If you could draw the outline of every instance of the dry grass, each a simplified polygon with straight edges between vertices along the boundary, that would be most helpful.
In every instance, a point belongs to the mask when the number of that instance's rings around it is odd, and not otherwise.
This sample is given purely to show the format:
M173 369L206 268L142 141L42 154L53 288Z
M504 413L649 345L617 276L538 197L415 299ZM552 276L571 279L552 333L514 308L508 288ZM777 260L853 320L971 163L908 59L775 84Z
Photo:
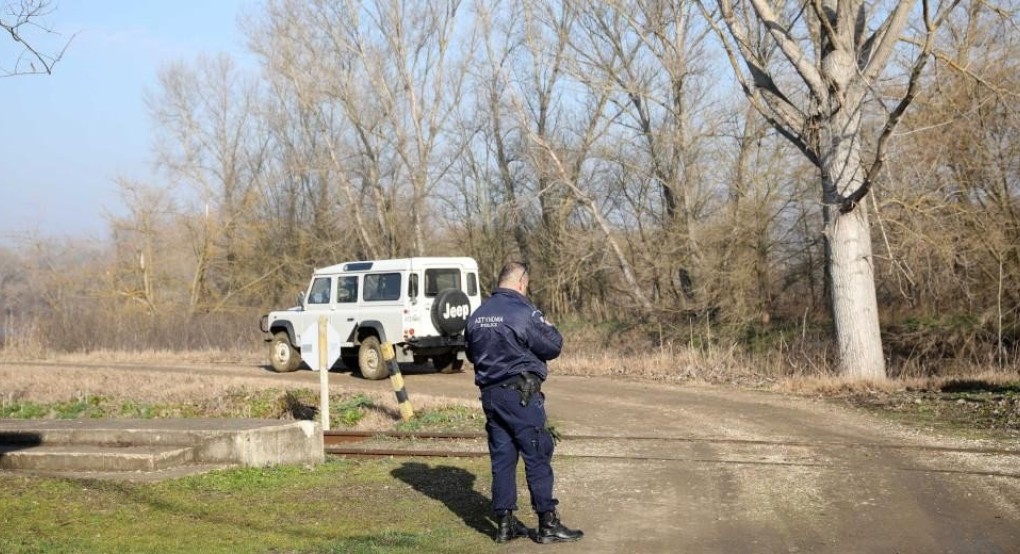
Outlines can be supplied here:
M260 379L193 374L177 375L171 380L134 372L118 372L115 368L93 371L55 367L22 366L17 364L0 365L0 381L5 395L14 399L38 402L52 402L85 396L96 395L117 399L130 399L138 402L161 403L179 403L222 396L230 391L258 385ZM279 382L272 385L279 388Z
M49 404L100 397L108 404L131 403L161 406L192 406L204 417L258 417L260 413L254 406L268 398L281 398L287 390L306 392L305 397L318 399L318 392L310 393L308 384L286 384L268 374L266 376L216 373L190 373L174 372L172 377L160 376L160 360L172 365L187 364L197 368L213 359L223 362L217 355L210 359L207 353L174 354L173 358L157 353L146 360L130 354L102 353L96 356L82 355L63 357L58 361L87 365L99 365L131 361L133 367L146 366L146 371L123 371L114 366L83 369L10 363L0 364L0 403L8 405L18 402ZM391 392L357 392L371 401L354 429L366 430L387 429L402 421L398 406ZM414 408L420 412L444 410L455 407L477 407L471 402L416 393L414 400ZM331 391L334 400L355 395L340 385L333 385ZM246 411L246 403L253 407ZM281 412L280 417L290 417Z
M935 391L942 390L953 383L962 381L975 382L993 386L1005 386L1017 383L1019 376L1015 373L994 371L986 369L963 372L931 377L904 377L882 380L846 380L835 376L821 377L801 377L784 379L776 384L775 390L788 393L830 396L842 396L850 394L885 393L889 394L906 391Z
M948 359L936 361L915 359L896 360L889 363L887 369L889 379L874 381L839 378L834 347L829 337L800 334L795 336L769 335L761 341L715 336L712 340L700 341L696 335L686 342L664 341L660 347L654 337L643 336L633 330L598 335L589 327L567 334L563 356L550 365L559 373L587 376L623 376L631 378L743 386L809 394L840 394L856 391L894 391L905 388L936 387L953 380L965 379L999 383L1017 380L1020 375L1020 360L998 365L988 362Z
M737 341L720 337L692 337L684 341L664 340L659 337L650 337L634 330L598 335L590 328L565 333L565 346L562 356L550 364L559 373L587 376L619 376L675 382L709 383L757 387L769 386L786 378L807 375L829 375L834 373L833 357L827 344L817 344L792 346L784 342L778 342L776 348L753 352Z
M565 353L562 357L550 363L551 369L558 374L586 376L618 376L675 382L718 383L757 385L781 379L787 369L773 359L753 360L735 348L719 349L705 352L683 348L664 347L644 354L623 354L606 350L598 351L577 351Z
M49 352L43 349L11 347L0 349L0 361L35 360L43 360L72 363L130 363L153 364L222 364L226 363L235 364L239 363L255 365L266 363L264 349L253 350L249 349L211 349L178 351L166 350L110 350L104 349L85 352Z

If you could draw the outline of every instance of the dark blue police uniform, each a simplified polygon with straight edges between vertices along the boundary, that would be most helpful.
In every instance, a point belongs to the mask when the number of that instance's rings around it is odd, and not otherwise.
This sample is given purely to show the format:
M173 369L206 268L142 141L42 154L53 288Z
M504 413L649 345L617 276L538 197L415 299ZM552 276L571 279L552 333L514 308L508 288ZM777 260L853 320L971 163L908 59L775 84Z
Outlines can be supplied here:
M554 447L552 438L547 430L543 395L540 391L528 398L516 388L525 376L532 382L540 383L546 379L548 372L546 362L559 356L563 342L562 336L523 295L512 289L498 288L471 316L466 329L467 355L475 369L475 383L481 390L482 406L487 419L486 426L491 461L493 508L496 513L517 510L516 468L518 457L523 457L532 507L539 514L554 511L558 502L553 496L553 474L551 463ZM522 397L528 402L522 406Z

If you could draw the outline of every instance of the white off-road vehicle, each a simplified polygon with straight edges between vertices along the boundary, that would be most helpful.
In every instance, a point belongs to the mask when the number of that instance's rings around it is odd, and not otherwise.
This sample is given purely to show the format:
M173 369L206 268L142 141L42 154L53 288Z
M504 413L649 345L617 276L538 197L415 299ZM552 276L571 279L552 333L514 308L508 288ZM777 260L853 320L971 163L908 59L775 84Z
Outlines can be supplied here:
M311 343L300 335L318 323L320 316L327 315L329 325L340 335L340 358L349 369L358 369L366 379L381 379L389 375L382 357L381 342L393 343L397 361L422 364L431 360L435 368L443 372L460 371L466 358L464 332L468 317L481 303L477 261L464 257L418 257L401 259L347 262L315 270L306 292L299 297L300 305L284 311L274 311L262 317L259 327L269 336L271 365L278 372L295 371L301 363L301 345Z

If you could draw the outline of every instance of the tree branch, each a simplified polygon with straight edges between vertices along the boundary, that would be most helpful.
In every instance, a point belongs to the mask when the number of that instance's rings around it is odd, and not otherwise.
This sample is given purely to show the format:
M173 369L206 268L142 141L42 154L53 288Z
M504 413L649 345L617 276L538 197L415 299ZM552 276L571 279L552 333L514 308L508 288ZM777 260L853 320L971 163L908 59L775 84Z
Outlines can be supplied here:
M749 82L739 63L734 47L728 39L726 34L718 25L715 18L699 0L698 5L709 24L720 39L724 50L744 93L756 111L763 116L770 125L796 147L816 166L819 162L818 157L799 130L804 130L808 118L784 96L766 69L764 63L756 57L747 39L747 30L733 17L732 4L727 0L717 0L723 18L740 51L740 55L751 74L753 82Z
M828 90L817 68L810 63L808 58L784 28L780 25L772 8L765 0L750 0L752 6L759 17L788 60L816 97L820 99L827 98ZM720 7L725 2L719 0Z
M73 39L73 34L55 55L45 53L35 46L32 41L25 36L23 29L27 27L37 29L47 34L57 34L51 29L36 22L41 18L53 12L47 0L21 0L20 5L20 11L14 11L13 7L4 2L3 7L12 9L1 15L10 15L13 19L0 18L0 29L9 34L13 42L21 45L23 51L16 59L11 69L0 69L0 77L7 77L30 74L52 74L53 67L61 60ZM23 69L26 62L28 66L28 70Z
M870 82L874 80L886 65L896 43L900 40L902 31L907 21L910 12L917 0L901 0L893 11L876 31L865 42L865 46L862 50L863 57L858 62L865 79ZM925 9L927 9L927 0L925 0ZM955 0L954 5L960 1Z
M885 156L888 141L901 120L905 112L915 98L919 89L922 71L933 54L936 32L954 8L959 5L960 0L955 0L933 19L930 13L929 0L922 0L923 17L925 28L925 40L921 47L921 51L913 64L906 92L889 116L876 145L875 159L869 168L861 186L843 199L840 208L841 213L848 213L854 209L869 191L885 163ZM947 58L951 66L956 64Z
M837 34L830 21L820 0L811 0L810 4L818 19L821 23L821 26L830 43L834 45L838 43Z

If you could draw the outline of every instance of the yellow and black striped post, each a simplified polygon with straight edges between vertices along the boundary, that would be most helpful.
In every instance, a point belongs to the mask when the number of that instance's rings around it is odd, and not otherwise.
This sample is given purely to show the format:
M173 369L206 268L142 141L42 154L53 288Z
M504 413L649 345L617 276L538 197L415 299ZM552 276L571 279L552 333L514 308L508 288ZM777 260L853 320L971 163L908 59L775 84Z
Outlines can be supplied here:
M384 361L388 364L389 373L392 386L395 393L401 415L404 421L408 421L414 416L413 409L404 385L404 381L398 365L395 359L395 352L392 343L387 341L382 343L381 348Z

